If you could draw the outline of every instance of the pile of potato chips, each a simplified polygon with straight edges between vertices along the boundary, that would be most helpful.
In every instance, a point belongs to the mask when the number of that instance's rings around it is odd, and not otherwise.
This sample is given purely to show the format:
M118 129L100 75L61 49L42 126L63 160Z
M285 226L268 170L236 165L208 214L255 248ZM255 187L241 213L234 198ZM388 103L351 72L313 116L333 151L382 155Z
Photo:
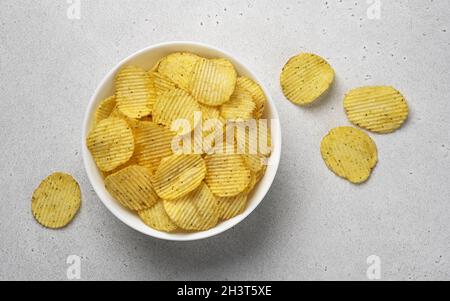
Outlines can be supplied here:
M409 110L405 99L399 91L389 86L371 86L357 88L348 92L344 99L344 108L349 120L354 124L369 131L382 134L390 133L400 128L407 118ZM352 127L345 126L332 129L323 139L321 145L321 151L322 157L329 169L339 176L348 180L353 183L361 183L366 181L369 177L378 160L377 148L375 142L362 130ZM308 53L302 53L291 58L283 68L280 78L281 87L285 96L294 103L300 105L308 105L316 101L329 90L334 80L335 72L326 60L317 55Z
M203 231L214 227L221 221L230 219L242 213L246 209L248 196L264 175L271 152L271 136L267 123L261 123L267 99L261 87L250 78L238 75L232 63L224 58L204 58L191 53L177 52L164 57L150 71L136 66L126 66L117 73L115 80L115 94L103 100L96 110L92 128L86 142L96 164L105 177L105 187L122 206L137 213L144 223L157 230L166 232ZM348 118L353 124L374 133L385 134L399 129L408 117L409 110L405 99L399 91L389 86L370 86L353 89L344 97L344 108ZM378 160L376 143L362 130L350 126L334 127L322 140L320 150L323 159L330 170L353 183L366 182ZM282 71L280 79L283 92L290 101L301 106L315 102L329 90L334 80L335 72L326 60L314 54L302 53L288 60ZM69 174L55 173L45 179L32 194L32 213L38 222L47 228L61 228L68 224L79 210L81 203L81 192L78 184ZM236 124L245 130L235 132Z
M232 63L224 58L203 58L192 53L180 52L163 57L150 71L136 66L126 66L117 73L115 80L115 94L102 101L97 109L92 128L87 139L87 145L97 166L105 175L105 187L114 198L129 210L135 211L145 224L157 230L166 232L183 231L203 231L214 227L221 221L235 217L245 210L249 194L265 173L267 160L270 155L270 130L261 124L267 98L260 86L250 78L239 76ZM224 135L232 124L246 124L255 120L257 145L256 151L250 151L251 134L246 132L242 135L233 134L231 141ZM174 151L179 142L183 143L182 152ZM263 150L262 142L266 142L269 150ZM200 136L196 135L198 127L202 128ZM186 148L185 141L192 142ZM205 126L212 120L212 126ZM226 149L231 151L217 151Z

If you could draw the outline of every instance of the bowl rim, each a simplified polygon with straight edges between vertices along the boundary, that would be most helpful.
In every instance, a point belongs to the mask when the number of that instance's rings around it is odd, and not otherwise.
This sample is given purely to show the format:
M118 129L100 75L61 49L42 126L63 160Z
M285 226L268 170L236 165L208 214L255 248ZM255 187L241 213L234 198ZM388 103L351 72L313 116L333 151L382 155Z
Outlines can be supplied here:
M82 129L82 154L84 166L90 183L99 199L114 216L129 227L141 233L154 238L170 241L194 241L209 238L223 233L237 225L245 219L256 209L266 196L273 183L278 170L281 157L282 137L278 111L272 98L266 87L242 60L226 51L210 45L203 43L191 41L171 41L156 44L149 46L135 52L123 59L118 63L105 75L97 86L92 96L89 101L84 117ZM204 231L185 234L174 234L162 232L148 227L153 231L145 232L135 226L105 199L104 193L96 182L93 175L90 170L92 163L87 159L91 156L86 144L86 138L90 129L93 115L95 111L96 100L110 78L126 63L136 57L147 52L166 47L194 47L208 49L221 54L225 57L231 58L240 64L254 81L260 85L265 94L271 110L271 119L275 121L275 128L271 128L272 136L276 136L278 143L274 146L274 150L270 157L271 164L267 167L274 169L270 174L268 181L264 187L260 197L252 206L247 206L246 210L241 214L233 218L231 222L221 227L222 223L211 229ZM269 176L267 172L265 176Z

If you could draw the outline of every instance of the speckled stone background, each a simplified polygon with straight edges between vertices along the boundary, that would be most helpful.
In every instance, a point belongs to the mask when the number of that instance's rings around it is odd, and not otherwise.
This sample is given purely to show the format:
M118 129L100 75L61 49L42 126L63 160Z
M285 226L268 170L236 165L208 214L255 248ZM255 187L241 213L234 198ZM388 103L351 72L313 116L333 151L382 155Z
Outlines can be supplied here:
M81 0L80 19L68 19L67 10L73 1L59 0L24 1L0 0L0 198L0 279L66 280L67 256L81 256L81 279L148 280L252 280L366 280L367 256L378 255L381 261L381 277L385 280L450 280L450 43L450 2L446 0L381 1L379 20L366 1L305 1L95 1ZM269 88L280 113L284 144L279 173L267 197L252 215L233 229L217 237L198 242L180 243L161 241L141 235L120 222L104 207L93 191L85 173L80 153L82 120L89 100L100 80L119 60L140 49L153 44L172 40L190 40L209 43L235 54L251 67ZM342 106L343 94L352 87L375 84L393 84L407 96L411 110L410 118L402 129L390 135L371 135L378 145L380 160L370 180L365 185L355 186L334 176L323 163L319 151L320 140L332 127L348 124ZM278 82L279 71L289 57L301 51L311 51L326 57L336 70L337 80L331 93L320 103L310 108L298 108L283 98ZM30 212L30 196L40 181L53 171L65 171L73 174L81 184L83 196L82 209L72 224L63 231L46 230L35 222Z

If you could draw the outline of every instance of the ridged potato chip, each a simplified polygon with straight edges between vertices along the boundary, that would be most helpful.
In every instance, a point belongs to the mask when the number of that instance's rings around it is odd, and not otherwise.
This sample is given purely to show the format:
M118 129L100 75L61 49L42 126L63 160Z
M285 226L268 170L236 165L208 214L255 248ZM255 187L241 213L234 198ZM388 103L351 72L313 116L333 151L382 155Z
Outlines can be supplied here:
M141 119L138 119L130 118L125 115L119 110L117 106L113 109L113 110L110 115L110 117L113 117L125 120L129 126L133 129L134 129L138 126ZM147 118L146 116L145 118Z
M223 220L227 220L232 218L243 213L245 211L247 204L247 195L244 193L242 193L238 195L233 197L220 197L218 198L220 217Z
M116 173L121 170L127 167L134 165L138 165L138 160L134 153L133 156L125 163L119 166L113 170L111 171L106 172L102 172L104 178L105 178L110 175ZM136 149L135 147L135 151L136 153Z
M94 124L98 124L101 121L109 117L116 107L116 100L115 96L110 96L101 102L97 109L95 113L95 120Z
M375 143L366 133L356 128L343 126L332 129L323 139L321 145L321 153L324 160L329 169L339 176L344 178L355 184L361 183L367 180L376 164L378 159L377 150Z
M223 104L220 108L220 113L223 118L227 120L240 120L238 119L245 120L250 119L254 117L254 113L256 109L256 105L250 93L242 88L236 87L235 91L230 98L230 100Z
M269 157L272 151L271 132L268 124L262 120L257 120L256 122L247 124L243 123L239 128L240 123L228 123L227 126L231 127L235 127L236 144L238 153L245 155L263 155ZM236 130L240 128L242 130Z
M267 164L267 159L264 155L258 154L244 154L242 156L246 164L253 173L256 173L262 170Z
M151 114L153 105L156 98L156 92L154 86L150 77L144 69L134 66L127 66L118 72L115 82L116 88L116 98L118 109L125 115L130 118L138 119Z
M61 228L70 223L78 211L81 205L81 193L79 185L71 175L57 172L51 175L42 181L38 188L33 193L31 205L33 215L40 224L48 228L56 229Z
M162 199L150 208L138 211L138 215L145 224L154 229L159 231L172 232L178 229L176 224L171 220L166 211Z
M206 105L200 104L200 109L202 113L202 117L204 121L208 120L209 119L220 119L220 112L219 107L210 106Z
M250 177L250 181L247 187L242 193L242 194L246 194L246 195L250 194L255 187L257 183L256 175L257 174L252 171L251 170Z
M285 96L292 102L299 105L306 105L312 103L326 92L330 87L334 80L334 71L326 60L314 54L304 53L299 54L299 55L292 57L284 67L282 71L280 80L282 89Z
M254 113L254 117L258 119L262 118L265 109L265 105L267 101L267 99L264 92L260 86L255 82L249 78L247 77L242 77L242 76L237 78L236 87L236 89L243 89L250 93L256 106L255 112Z
M249 184L251 179L251 171L246 165L241 155L233 154L212 154L205 157L207 172L205 179L206 184L209 186L214 195L221 197L232 197L237 195L245 190Z
M158 72L150 72L149 75L152 81L157 95L160 95L165 92L173 89L178 88L178 85L171 81L170 79Z
M105 180L105 187L112 196L125 207L132 210L137 211L150 208L157 203L158 197L151 183L151 173L147 168L136 165L132 165L121 170L114 174L108 176Z
M176 134L164 127L158 125L152 122L140 122L134 131L135 135L135 141L136 147L135 156L139 165L149 168L153 173L157 168L164 157L172 156L172 141Z
M200 155L191 154L185 155L183 154L179 155L177 154L163 159L159 165L152 179L152 182L159 197L165 200L173 200L184 196L198 187L205 177L206 173L206 167L205 162Z
M265 174L265 173L267 169L267 165L264 165L262 169L260 171L256 172L255 177L255 186L260 180L261 182L261 180Z
M220 215L220 210L218 200L212 193L206 184L202 182L198 187L198 188L184 196L170 201L165 200L163 201L166 212L176 225L185 230L192 231L201 231L210 229L217 225Z
M352 90L345 96L344 103L344 108L350 121L354 124L370 131L383 134L392 132L401 127L408 116L409 109L405 99L399 91L392 87L388 86L373 86L369 87L362 87Z
M106 172L110 171L127 162L133 155L135 145L132 130L125 120L113 117L102 120L96 125L87 138L87 146L91 153L99 169Z
M194 54L186 52L179 52L177 53L173 53L167 56L159 62L158 72L166 77L183 89L188 89L192 74L193 69L200 57Z
M189 95L186 91L179 89L174 89L159 95L153 109L153 120L154 122L165 126L171 129L175 121L180 119L188 121L190 128L182 127L177 133L181 135L191 132L201 120L196 121L194 117L194 112L201 112L200 106L191 95Z
M208 118L203 115L203 122L202 127L197 127L191 134L191 138L192 152L198 154L203 154L213 152L215 145L216 141L220 141L223 139L224 127L224 123L223 118ZM186 149L183 149L185 153L186 153Z
M202 58L196 64L192 72L192 76L189 87L189 90L197 101L203 104L213 106L218 106L223 104L228 101L233 93L236 84L237 74L232 64L223 60L219 62Z
M251 136L248 131L244 137L238 133L236 137L237 147L238 151L243 157L245 162L252 172L253 173L258 173L267 167L268 159L272 150L272 144L270 132L266 125L263 126L259 123L257 123L257 140L253 146L250 143ZM243 144L244 148L241 148Z

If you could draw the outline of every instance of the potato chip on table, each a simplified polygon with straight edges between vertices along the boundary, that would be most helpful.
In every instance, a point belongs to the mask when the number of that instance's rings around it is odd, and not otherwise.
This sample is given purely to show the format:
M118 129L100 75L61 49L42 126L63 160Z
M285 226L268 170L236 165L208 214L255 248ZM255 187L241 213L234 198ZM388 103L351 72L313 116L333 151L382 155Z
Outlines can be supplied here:
M312 103L325 93L330 87L334 80L334 71L326 60L317 55L308 53L302 53L291 58L284 67L281 74L280 82L284 95L292 102L299 105L306 105Z
M56 229L64 227L71 222L81 206L81 193L79 185L71 175L58 172L51 175L46 178L33 193L31 205L33 215L40 224L48 228Z
M321 154L325 162L329 169L339 176L344 178L355 184L365 182L369 177L378 160L377 148L374 142L365 132L353 127L338 127L331 130L323 139L321 145Z
M399 91L392 87L388 86L369 86L354 89L348 92L344 99L344 108L350 121L354 124L370 131L381 134L390 133L401 127L407 118L409 110L405 99Z

